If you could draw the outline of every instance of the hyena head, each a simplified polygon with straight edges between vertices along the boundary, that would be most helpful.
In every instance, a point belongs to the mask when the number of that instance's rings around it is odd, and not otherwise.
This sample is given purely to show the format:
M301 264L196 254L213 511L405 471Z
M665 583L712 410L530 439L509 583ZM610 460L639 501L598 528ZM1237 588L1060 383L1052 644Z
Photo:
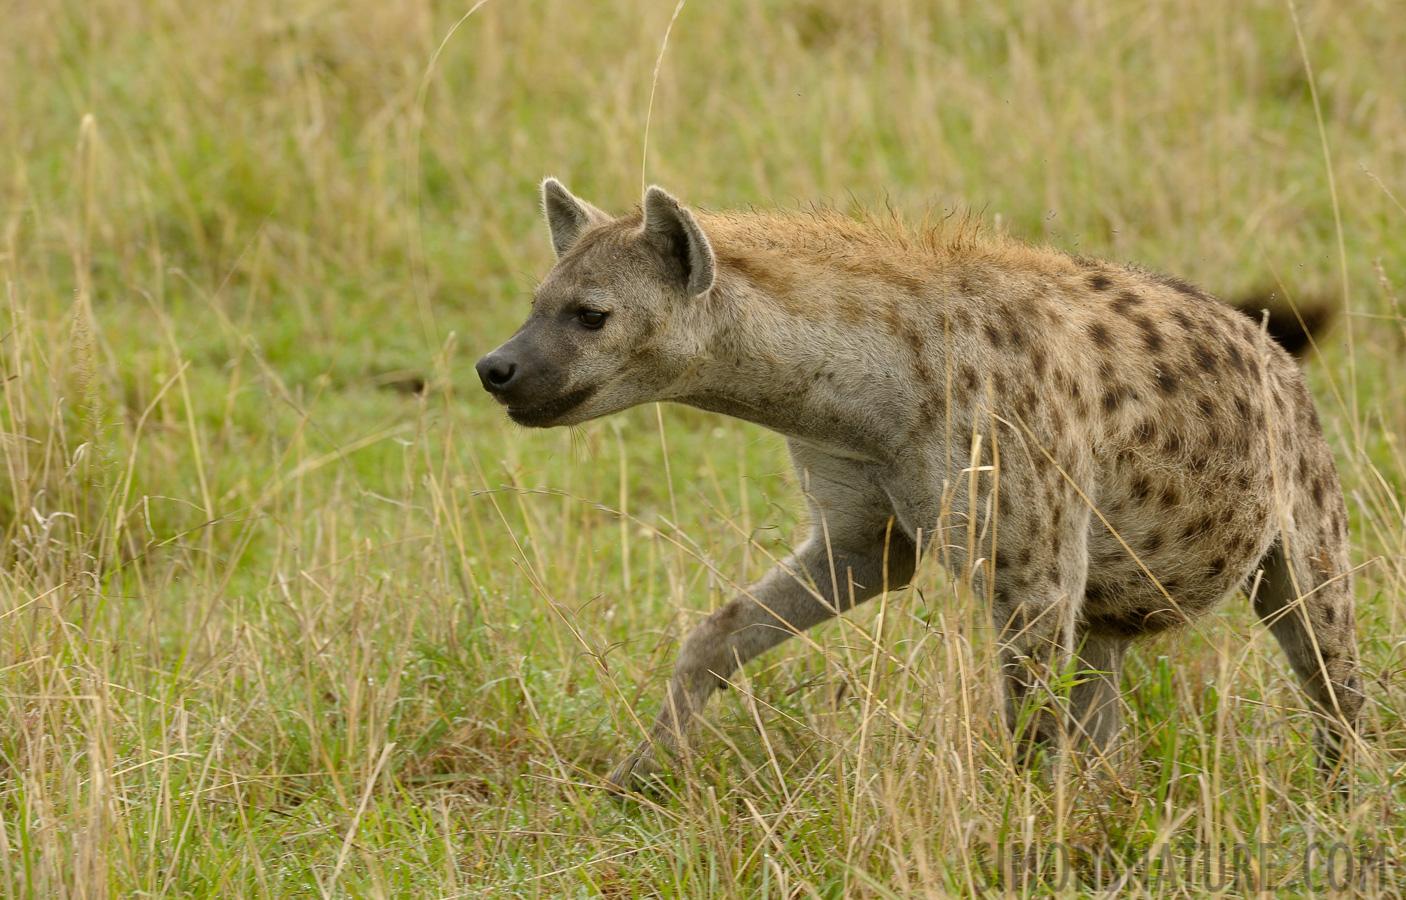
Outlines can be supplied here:
M503 404L514 423L536 427L576 424L664 396L699 354L698 306L714 282L714 257L710 244L691 213L660 187L649 187L640 212L617 220L573 195L551 177L542 186L544 209L557 262L536 290L527 322L507 341L476 364L484 388Z

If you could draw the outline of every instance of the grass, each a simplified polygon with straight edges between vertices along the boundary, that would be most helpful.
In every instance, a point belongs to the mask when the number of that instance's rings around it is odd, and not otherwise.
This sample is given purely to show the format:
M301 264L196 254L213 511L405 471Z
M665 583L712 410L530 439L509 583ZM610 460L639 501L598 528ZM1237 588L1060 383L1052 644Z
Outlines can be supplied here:
M0 388L0 889L6 897L945 897L992 890L1076 896L1118 883L1145 896L1256 895L1269 879L1302 896L1400 895L1406 587L1406 334L1399 299L1406 262L1406 74L1400 61L1406 18L1371 0L1298 8L1275 2L886 3L795 0L687 4L674 24L653 99L647 172L640 172L645 117L670 4L489 3L460 24L431 70L428 61L467 8L422 1L57 2L7 8L0 68ZM760 660L715 707L671 791L657 802L621 807L596 788L653 713L680 633L789 546L801 524L781 440L744 424L680 408L643 408L566 433L511 429L477 387L471 362L513 331L551 257L534 190L546 173L608 209L635 203L643 176L704 207L830 199L845 208L891 204L913 215L968 204L1029 240L1164 268L1226 295L1264 286L1349 310L1306 366L1349 496L1358 571L1359 630L1370 697L1352 804L1325 804L1313 783L1308 716L1279 650L1237 600L1192 632L1139 647L1128 666L1129 751L1112 782L1089 781L1066 767L1012 772L996 720L991 631L978 602L928 564L913 586Z

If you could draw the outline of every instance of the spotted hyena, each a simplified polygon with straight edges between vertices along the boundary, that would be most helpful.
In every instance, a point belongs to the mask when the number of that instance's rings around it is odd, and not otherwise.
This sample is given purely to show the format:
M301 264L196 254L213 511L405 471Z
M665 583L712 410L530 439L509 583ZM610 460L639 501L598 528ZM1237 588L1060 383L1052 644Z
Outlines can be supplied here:
M1347 516L1334 464L1303 377L1290 356L1247 316L1176 278L988 236L965 224L916 232L887 221L856 221L829 210L701 214L652 186L637 211L612 218L548 178L542 192L556 264L537 289L530 317L513 337L476 364L483 384L518 424L537 427L577 424L648 401L673 401L755 422L785 435L810 514L810 536L798 550L696 627L681 646L672 680L649 738L609 775L612 785L631 789L656 772L658 751L676 748L690 720L740 665L791 636L911 579L919 552L929 552L988 598L999 639L1006 715L1019 749L1070 741L1103 752L1119 730L1119 674L1129 642L1191 621L1243 586L1283 648L1316 709L1318 765L1331 777L1363 703L1356 659ZM1047 677L1072 665L1081 673L1064 699L1053 695Z

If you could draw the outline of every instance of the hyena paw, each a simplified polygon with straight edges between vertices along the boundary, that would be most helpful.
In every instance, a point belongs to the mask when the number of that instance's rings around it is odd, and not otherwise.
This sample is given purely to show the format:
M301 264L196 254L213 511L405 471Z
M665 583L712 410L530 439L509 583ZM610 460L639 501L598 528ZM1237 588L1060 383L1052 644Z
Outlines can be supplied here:
M606 787L613 793L620 795L631 793L655 793L663 771L655 758L653 749L647 741L618 764L608 777Z

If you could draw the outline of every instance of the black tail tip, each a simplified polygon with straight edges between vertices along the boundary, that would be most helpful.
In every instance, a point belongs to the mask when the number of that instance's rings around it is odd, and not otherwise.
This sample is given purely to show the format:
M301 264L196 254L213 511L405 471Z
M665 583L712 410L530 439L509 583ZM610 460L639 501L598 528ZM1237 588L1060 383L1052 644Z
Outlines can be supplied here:
M1239 297L1230 304L1259 324L1267 311L1269 315L1267 329L1270 336L1293 356L1301 358L1305 356L1317 337L1327 329L1336 313L1335 305L1322 298L1306 298L1291 304L1273 291L1262 291Z

